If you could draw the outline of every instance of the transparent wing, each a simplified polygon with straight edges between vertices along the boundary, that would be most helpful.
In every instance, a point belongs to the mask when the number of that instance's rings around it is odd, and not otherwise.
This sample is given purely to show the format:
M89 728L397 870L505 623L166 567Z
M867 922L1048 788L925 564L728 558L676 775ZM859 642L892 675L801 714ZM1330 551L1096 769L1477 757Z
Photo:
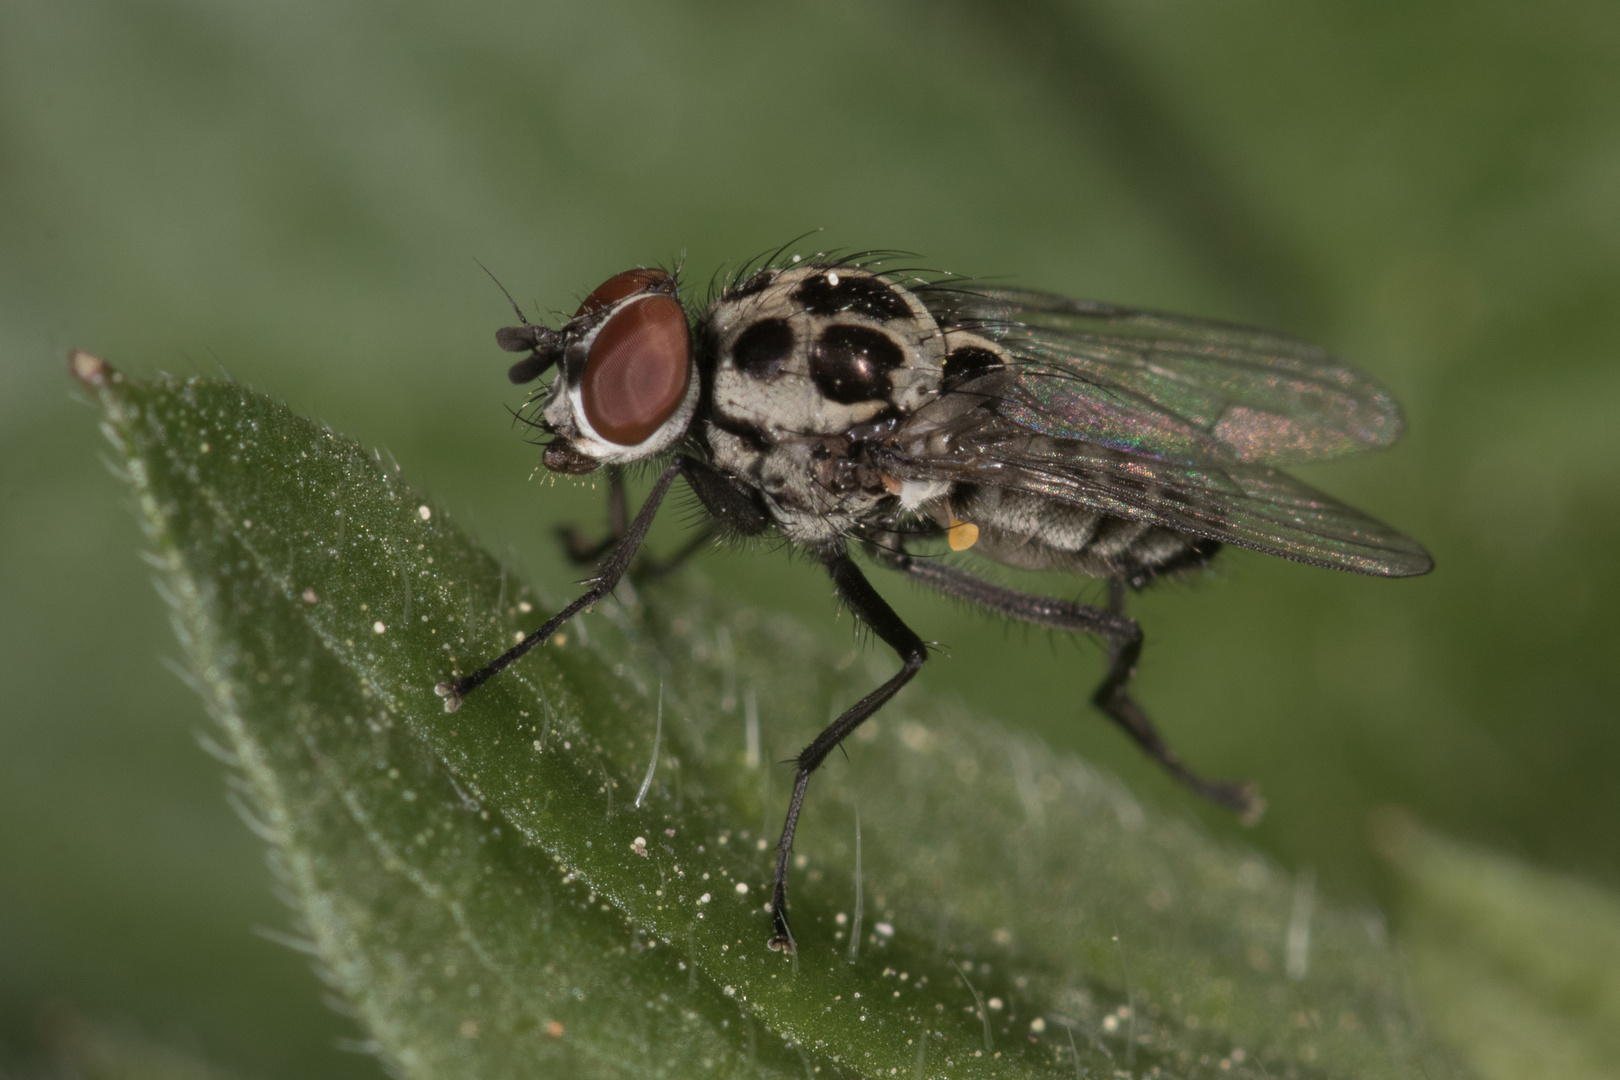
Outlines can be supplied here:
M900 431L892 458L881 463L885 472L904 480L982 484L1031 492L1122 518L1152 522L1183 532L1302 562L1376 576L1401 577L1425 574L1434 566L1426 550L1412 538L1268 466L1233 460L1190 465L1134 455L1101 445L1034 434L1003 418L992 417L969 397L950 394L918 412Z
M1214 321L1085 301L1034 291L1003 289L969 289L943 284L917 291L946 331L969 330L997 341L1015 358L1018 380L997 410L1027 430L1119 448L1140 455L1191 464L1215 459L1276 465L1324 459L1389 445L1401 434L1401 416L1394 398L1373 380L1313 345L1267 331Z

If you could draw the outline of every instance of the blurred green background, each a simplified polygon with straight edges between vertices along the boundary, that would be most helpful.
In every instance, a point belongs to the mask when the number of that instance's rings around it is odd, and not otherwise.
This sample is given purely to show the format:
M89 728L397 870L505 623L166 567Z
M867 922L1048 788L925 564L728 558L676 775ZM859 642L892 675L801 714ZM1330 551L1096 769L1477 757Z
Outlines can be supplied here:
M1396 806L1441 832L1611 889L1620 885L1620 749L1616 550L1620 522L1620 6L1603 1L1290 4L1279 0L1023 3L288 3L9 3L0 4L0 685L0 1068L38 1043L41 1009L58 1002L259 1077L378 1074L339 1045L362 1034L327 1006L302 957L253 931L286 925L255 840L227 808L219 767L195 746L203 710L162 661L176 654L122 487L103 469L95 414L71 390L62 359L80 345L133 372L228 373L395 455L409 477L555 593L577 574L556 557L554 523L600 520L599 492L528 479L537 459L505 412L519 401L491 335L511 314L479 259L531 310L562 310L614 271L683 257L700 293L713 270L816 228L803 248L883 246L918 251L924 265L1086 296L1266 324L1325 344L1391 385L1406 406L1410 434L1392 452L1308 471L1310 479L1424 540L1440 569L1417 582L1370 581L1234 551L1215 574L1145 594L1135 607L1149 634L1139 694L1185 757L1212 774L1258 780L1272 810L1251 832L1172 788L1083 704L1101 668L1096 646L1023 633L879 578L918 632L949 647L922 679L1119 772L1146 798L1248 839L1341 899L1399 909L1399 891L1369 844L1369 816ZM814 567L767 552L706 554L696 568L759 603L832 624L830 590ZM655 538L676 543L679 514Z

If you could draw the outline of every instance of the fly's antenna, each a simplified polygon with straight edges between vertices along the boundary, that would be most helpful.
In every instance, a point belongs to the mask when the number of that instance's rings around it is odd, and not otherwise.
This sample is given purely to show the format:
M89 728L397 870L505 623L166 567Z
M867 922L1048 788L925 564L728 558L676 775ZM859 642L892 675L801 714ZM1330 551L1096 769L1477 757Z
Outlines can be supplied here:
M486 273L507 298L512 308L523 325L529 325L529 322L511 294L492 272L474 256L473 261Z

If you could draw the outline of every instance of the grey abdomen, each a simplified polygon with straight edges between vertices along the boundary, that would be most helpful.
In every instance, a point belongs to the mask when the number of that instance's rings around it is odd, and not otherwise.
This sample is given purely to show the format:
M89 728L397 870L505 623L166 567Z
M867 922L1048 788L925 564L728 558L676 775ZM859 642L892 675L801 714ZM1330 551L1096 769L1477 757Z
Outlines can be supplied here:
M1035 570L1067 570L1101 578L1120 577L1139 582L1192 561L1202 562L1215 548L1206 541L1154 524L1106 515L1038 494L983 485L959 485L950 501L955 516L979 527L974 553L1013 567Z

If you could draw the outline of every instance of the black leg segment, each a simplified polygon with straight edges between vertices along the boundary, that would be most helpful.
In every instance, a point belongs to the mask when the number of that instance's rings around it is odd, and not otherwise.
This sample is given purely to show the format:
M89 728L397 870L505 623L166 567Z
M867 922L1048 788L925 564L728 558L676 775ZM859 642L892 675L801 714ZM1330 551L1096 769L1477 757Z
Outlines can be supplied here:
M847 554L841 553L825 561L838 594L856 618L865 623L899 654L903 664L900 671L833 721L797 756L797 773L784 828L778 846L772 894L773 935L768 944L774 950L794 951L795 945L786 918L786 880L794 836L810 776L840 742L877 711L914 677L927 658L926 645L878 594Z
M1140 626L1124 614L1125 582L1115 579L1110 581L1110 607L1106 610L1060 599L1034 595L996 585L959 568L876 545L867 548L878 562L934 589L1012 619L1052 629L1098 635L1107 642L1109 667L1102 683L1093 694L1092 703L1130 735L1145 752L1185 786L1207 800L1236 812L1247 823L1258 821L1265 803L1251 783L1210 781L1191 771L1166 743L1142 708L1127 693L1144 642Z
M684 544L668 557L660 558L647 554L636 564L632 572L632 579L636 581L656 580L675 572L692 557L713 543L718 533L712 526L705 524Z
M626 531L622 540L600 567L597 574L589 581L586 592L555 615L540 628L495 660L469 675L456 680L437 684L434 691L444 699L446 711L456 711L470 692L520 658L536 645L546 640L565 622L612 592L634 558L669 488L685 467L686 459L678 455L656 481L646 501Z
M567 557L574 563L595 565L624 540L629 526L626 490L622 467L608 466L608 506L609 532L601 540L593 542L583 530L573 526L562 526L557 531ZM656 579L670 574L713 541L723 529L712 519L673 555L660 559L650 555L644 555L631 572L632 580ZM702 481L712 471L689 459L684 463L683 476L692 488L702 494Z
M1245 824L1256 824L1265 810L1265 801L1252 783L1208 780L1192 772L1168 746L1144 711L1128 694L1127 686L1133 675L1144 642L1139 627L1133 637L1108 639L1109 670L1092 697L1093 704L1123 728L1145 752L1182 784L1205 799L1235 812ZM1110 615L1124 620L1125 582L1115 579L1110 582Z
M563 543L565 553L572 562L595 565L622 541L628 529L628 514L626 493L622 468L618 466L607 466L608 484L609 533L599 541L592 542L581 529L574 526L560 526L557 534Z

